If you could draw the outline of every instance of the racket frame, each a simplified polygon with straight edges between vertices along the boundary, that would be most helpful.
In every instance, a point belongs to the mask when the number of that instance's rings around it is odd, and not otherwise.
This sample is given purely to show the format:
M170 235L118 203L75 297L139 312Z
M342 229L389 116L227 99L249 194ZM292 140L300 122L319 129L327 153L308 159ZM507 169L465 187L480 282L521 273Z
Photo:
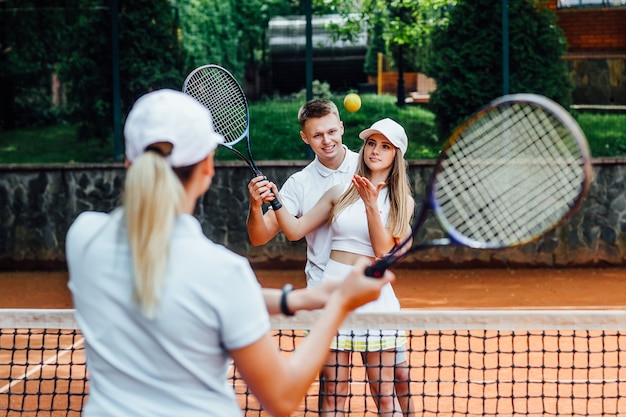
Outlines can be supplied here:
M224 75L230 81L229 84L233 86L243 105L245 110L245 126L242 133L236 138L232 140L228 140L229 132L216 131L225 138L225 142L219 144L234 153L241 159L246 162L252 173L256 176L261 176L268 179L257 166L252 155L251 143L249 135L250 127L250 118L248 101L244 91L241 85L230 71L219 65L213 64L207 64L196 68L187 76L183 84L183 92L193 97L213 114L213 109L204 101L198 98L194 92L190 90L191 81L200 73L208 71L216 71ZM240 142L245 139L248 157L233 146ZM282 209L282 205L276 197L270 204L274 210Z
M366 275L381 278L385 270L408 255L419 250L452 245L460 245L477 249L500 249L520 246L538 239L561 225L575 213L583 203L590 187L593 176L590 151L583 131L571 115L557 103L546 97L535 94L525 93L504 95L482 107L457 128L446 142L440 154L435 163L432 175L426 187L425 196L423 203L409 236L399 243L384 257L376 261L366 269ZM580 191L568 210L558 221L538 234L515 244L503 244L496 242L482 242L467 237L460 232L448 221L436 196L438 174L443 170L443 163L446 159L448 151L467 129L485 114L495 108L515 103L529 103L545 110L561 123L574 138L580 152L580 164L582 168L583 177L580 186ZM425 241L410 246L425 222L431 211L445 233L445 237Z

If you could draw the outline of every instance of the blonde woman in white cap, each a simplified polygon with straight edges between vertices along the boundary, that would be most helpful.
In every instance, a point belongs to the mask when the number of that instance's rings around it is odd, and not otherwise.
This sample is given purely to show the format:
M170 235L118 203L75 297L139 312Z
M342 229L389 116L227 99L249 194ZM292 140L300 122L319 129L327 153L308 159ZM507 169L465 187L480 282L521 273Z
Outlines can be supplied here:
M342 277L358 262L366 259L371 262L387 253L400 241L410 233L410 223L414 210L414 205L404 159L408 141L405 131L397 122L387 118L378 121L358 135L365 141L359 153L359 164L351 184L335 186L328 191L310 211L298 218L283 210L276 211L276 216L282 230L289 240L298 240L315 228L328 222L332 231L330 257L324 272L324 281ZM405 350L406 339L403 332L355 331L343 329L331 345L331 352L323 369L324 387L324 399L322 403L322 415L343 415L349 387L349 365L353 351L361 352L364 361L367 365L368 378L380 413L397 416L403 415L394 393L394 369L396 350ZM392 287L389 283L383 289L378 299L360 308L359 311L378 312L399 311L400 306Z
M252 391L266 410L277 416L288 415L298 406L317 375L326 357L325 350L348 312L379 297L381 288L393 279L392 273L380 282L362 275L367 262L359 263L341 286L328 286L325 291L303 290L280 294L279 290L262 291L246 259L212 242L203 235L200 223L192 215L198 198L209 189L214 173L213 152L223 138L214 132L208 111L188 95L171 90L158 90L139 99L128 115L125 126L127 170L122 207L110 214L91 212L82 213L71 226L66 239L69 280L78 323L85 337L90 384L90 394L83 416L238 416L242 412L226 379L231 358ZM281 356L269 331L269 312L289 312L302 308L324 307L324 311L308 337L290 358Z

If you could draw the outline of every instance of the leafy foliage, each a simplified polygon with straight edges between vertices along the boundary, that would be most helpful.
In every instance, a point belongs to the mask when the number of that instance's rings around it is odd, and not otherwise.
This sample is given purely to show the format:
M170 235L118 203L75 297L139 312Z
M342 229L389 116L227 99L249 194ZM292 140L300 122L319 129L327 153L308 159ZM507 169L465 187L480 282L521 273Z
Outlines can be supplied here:
M111 143L100 143L94 141L75 143L76 128L72 125L57 125L43 128L17 129L0 133L0 164L12 163L85 162L106 162L112 160L114 150ZM352 149L358 149L362 143L357 134L374 121L384 117L390 117L402 124L406 129L409 139L407 159L430 159L437 156L441 145L435 134L434 113L418 106L407 106L401 109L395 105L395 98L389 95L366 94L361 96L363 105L357 113L341 112L345 130L343 137L345 144ZM300 160L309 158L298 132L297 112L304 98L265 100L251 104L251 145L255 160ZM573 113L587 136L593 157L626 156L626 114L585 113ZM216 160L239 160L230 152L219 147L216 154ZM335 96L331 99L341 108L343 96ZM245 153L245 148L238 148Z
M430 97L431 108L437 116L437 130L440 138L446 138L455 127L478 108L502 94L503 79L502 24L502 2L498 0L461 0L450 12L448 24L437 28L433 34L433 53L426 69L427 74L437 81L437 89ZM566 66L561 58L566 51L566 41L562 31L556 26L554 13L546 8L537 6L534 0L509 0L509 22L510 40L509 45L510 93L522 92L542 94L553 99L568 108L571 103L571 83Z
M56 123L62 118L78 128L78 137L85 141L97 137L102 141L110 140L113 108L111 11L110 0L0 0L0 129ZM339 13L353 20L337 36L349 37L351 32L366 24L372 35L366 71L375 74L378 51L397 54L401 47L407 69L422 69L434 50L433 63L429 70L438 82L438 90L431 98L437 117L440 137L479 105L496 96L501 84L500 0L490 0L312 0L313 14ZM207 63L217 63L228 67L240 80L244 80L246 67L267 67L266 23L275 15L304 14L304 2L299 0L119 0L120 67L122 113L126 114L137 97L154 89L166 87L180 89L185 76L192 68ZM560 57L566 44L554 22L554 16L536 8L532 0L510 0L511 32L511 91L539 92L567 105L569 96L568 80ZM53 73L61 76L60 104L51 105L50 80ZM436 34L437 44L430 43L433 30Z
M367 47L364 67L364 71L367 75L376 76L378 72L378 54L380 53L385 54L386 50L386 44L383 35L383 28L381 24L374 24L368 31L368 49Z
M68 23L66 14L62 11L66 7L73 7L72 0L60 0L51 5L41 0L0 0L0 128L9 129L20 126L52 123L57 121L57 110L50 107L50 80L63 50L64 30Z
M370 37L370 42L364 70L369 74L374 74L376 70L376 58L378 52L391 54L397 65L400 60L400 53L407 70L417 70L422 68L430 53L430 34L437 27L446 23L447 11L456 4L456 0L363 0L360 5L350 0L323 0L326 5L347 18L348 22L342 29L336 28L337 35L341 38L349 40L354 34L355 30L360 29L362 24L366 23Z
M110 137L113 114L113 65L111 58L112 33L111 28L111 9L95 12L102 0L81 0L82 9L77 11L76 20L68 34L66 59L60 65L62 78L67 81L68 93L72 104L70 120L78 126L78 137L82 139L97 138L104 141ZM119 68L121 84L122 112L126 114L135 100L146 92L161 88L180 88L182 75L181 53L177 38L176 15L168 0L130 0L121 3L119 14L120 35L119 40Z
M369 126L375 121L389 116L405 127L409 140L409 144L406 156L409 159L434 158L440 149L434 134L434 114L417 106L409 106L399 109L395 104L394 97L387 95L361 94L362 108L353 114L343 110L343 95L326 96L338 106L345 129L342 141L350 148L357 151L364 143L358 136L359 132ZM300 126L297 121L298 108L306 101L303 97L297 98L266 100L250 105L251 130L250 134L252 151L256 160L276 160L307 159L307 149L299 135ZM216 158L235 160L239 159L227 150L218 150Z
M94 138L110 141L113 106L113 68L118 64L112 61L112 22L115 15L112 6L119 4L116 21L119 25L119 68L121 84L122 114L126 114L136 98L149 91L165 87L180 89L185 76L195 67L209 63L221 64L233 72L240 80L244 80L246 67L267 69L268 45L266 39L267 23L275 15L303 14L304 2L296 0L117 0L2 0L0 4L0 123L0 130L58 122L59 116L78 127L78 137L85 141ZM53 103L50 82L52 74L60 76L59 101ZM322 13L330 9L317 0L313 12Z
M312 98L323 98L330 99L333 97L333 93L328 82L322 82L318 80L313 80L311 87ZM300 100L302 102L306 101L307 96L307 92L306 88L292 94L292 98L296 100Z
M267 30L270 19L276 16L287 15L299 13L299 9L302 2L297 0L288 1L282 0L250 0L246 1L235 1L233 5L235 11L233 17L237 32L238 46L240 57L247 67L265 67L268 63L268 57Z
M222 65L238 76L243 75L243 63L240 58L238 39L238 31L233 18L234 11L232 6L232 2L219 0L197 0L191 1L179 2L181 20L182 40L183 47L186 53L185 68L187 73L194 68L209 63Z
M111 161L113 157L113 148L110 143L100 143L94 141L75 143L76 126L72 125L59 125L36 129L17 129L6 132L0 132L0 163L89 162L104 162ZM363 142L358 137L358 133L376 120L386 117L390 117L402 124L405 128L409 137L408 159L432 158L437 154L439 146L434 135L434 114L418 106L396 107L393 96L368 94L362 96L362 107L357 113L350 113L340 110L345 129L343 137L345 144L352 149L359 149ZM251 119L250 134L252 151L256 160L299 160L308 159L307 148L300 138L297 117L298 110L305 100L289 98L258 101L250 104L250 115ZM238 160L238 157L226 149L218 148L215 159L222 160ZM334 95L330 98L343 110L343 95ZM245 154L245 145L241 143L234 146ZM51 151L43 153L38 150L43 148Z

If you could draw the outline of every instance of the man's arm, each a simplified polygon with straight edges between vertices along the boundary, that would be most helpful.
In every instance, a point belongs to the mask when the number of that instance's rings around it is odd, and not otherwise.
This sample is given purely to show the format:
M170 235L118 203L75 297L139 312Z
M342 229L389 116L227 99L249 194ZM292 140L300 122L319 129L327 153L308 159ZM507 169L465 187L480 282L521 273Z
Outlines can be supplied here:
M264 214L262 209L263 199L271 192L270 187L270 182L263 177L255 177L250 182L248 186L250 199L249 211L246 224L250 241L253 246L260 246L266 244L277 235L280 229L273 210L269 210Z
M289 240L294 241L302 239L309 233L321 226L327 222L334 206L341 193L343 185L334 186L324 194L312 208L300 217L294 216L286 210L279 210L274 212L274 216L280 228ZM273 193L278 194L275 188Z

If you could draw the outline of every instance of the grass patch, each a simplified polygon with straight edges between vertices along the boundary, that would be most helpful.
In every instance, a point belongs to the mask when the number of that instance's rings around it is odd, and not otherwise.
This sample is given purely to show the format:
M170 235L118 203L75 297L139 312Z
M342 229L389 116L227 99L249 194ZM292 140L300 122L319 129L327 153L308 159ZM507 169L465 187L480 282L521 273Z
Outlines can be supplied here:
M583 131L587 137L592 155L596 157L607 156L622 156L626 155L626 114L579 113L576 118Z
M113 160L113 145L112 140L104 144L97 140L78 141L75 127L70 125L57 125L42 128L22 129L0 132L0 164L53 163L94 162L103 162Z
M0 132L0 164L21 163L68 163L109 162L114 160L113 139L104 144L97 140L78 140L75 127L67 124L41 128L23 129ZM340 110L345 129L344 142L351 149L358 150L363 143L358 137L359 132L381 118L390 117L405 127L409 138L409 144L406 156L408 160L436 158L443 143L436 136L434 114L420 106L396 107L396 96L386 95L365 94L361 96L362 106L358 112L350 113L343 109L343 95L333 98ZM300 129L297 119L297 112L303 100L276 99L256 102L250 104L252 152L256 160L294 160L309 159L307 147L302 141L299 134ZM575 116L587 136L593 157L626 156L626 114L579 113ZM237 156L224 149L217 149L216 160L238 160ZM245 154L245 145L235 146Z
M368 94L362 96L362 107L358 112L350 113L343 109L343 96L332 99L338 105L345 129L343 141L350 149L358 150L363 142L358 138L358 134L377 120L387 117L392 118L405 127L409 140L407 159L435 158L441 145L437 143L434 128L434 115L425 109L415 106L399 108L395 105L395 96ZM303 102L299 100L273 100L254 103L250 107L251 129L250 135L253 155L258 160L307 159L307 148L300 136L300 127L297 120L298 110ZM238 159L225 149L217 152L218 159Z

